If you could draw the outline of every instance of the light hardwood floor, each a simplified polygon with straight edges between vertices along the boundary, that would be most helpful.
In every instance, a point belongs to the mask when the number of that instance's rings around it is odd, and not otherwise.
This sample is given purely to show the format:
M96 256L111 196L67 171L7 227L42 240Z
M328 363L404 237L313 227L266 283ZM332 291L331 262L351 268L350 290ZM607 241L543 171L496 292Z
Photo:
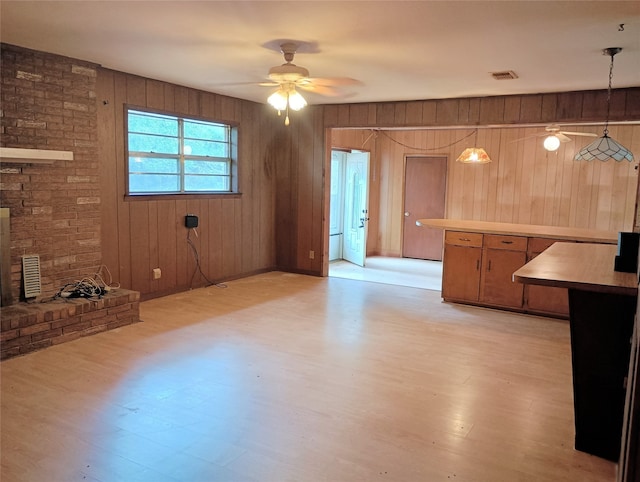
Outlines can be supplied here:
M236 481L614 481L616 464L573 450L573 407L568 323L557 320L443 303L439 292L336 278L321 278L275 272L229 282L227 288L209 287L141 303L143 322L2 362L1 481L147 481Z
M442 261L436 261L395 257L370 256L365 259L365 268L345 260L332 261L329 265L329 276L350 279L434 290L440 291L442 284Z

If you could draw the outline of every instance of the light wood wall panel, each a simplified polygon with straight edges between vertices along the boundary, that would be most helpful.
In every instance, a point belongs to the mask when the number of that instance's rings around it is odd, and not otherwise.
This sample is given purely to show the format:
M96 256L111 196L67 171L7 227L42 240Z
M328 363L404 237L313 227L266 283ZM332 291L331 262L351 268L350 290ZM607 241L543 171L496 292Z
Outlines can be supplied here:
M472 129L387 130L383 131L364 129L333 129L331 145L344 148L362 148L363 140L369 139L364 147L372 152L372 166L370 204L371 221L367 243L368 254L401 256L403 211L404 165L406 155L446 156L448 160L446 211L447 218L572 227L618 231L633 230L638 178L637 163L608 161L578 162L573 160L575 153L594 138L576 136L572 142L564 143L556 153L547 152L542 145L543 137L534 137L544 131L543 127L480 128L475 143ZM610 126L610 135L636 153L640 153L640 124ZM462 150L474 144L484 147L494 162L484 165L471 165L454 162ZM602 126L574 126L567 130L601 134Z
M275 236L275 198L276 184L272 169L267 166L269 145L274 145L274 125L262 105L100 68L97 87L99 134L99 149L102 169L101 184L103 204L102 215L103 259L116 281L124 287L140 291L144 299L208 284L197 268L196 258L187 241L188 230L184 226L184 216L188 213L199 215L198 236L192 232L190 238L197 250L201 269L209 280L216 282L276 268ZM126 104L182 115L190 115L215 121L228 122L239 126L239 195L132 199L125 199L125 135L124 117ZM152 268L160 267L163 275L159 280L152 280ZM278 159L270 164L280 164Z

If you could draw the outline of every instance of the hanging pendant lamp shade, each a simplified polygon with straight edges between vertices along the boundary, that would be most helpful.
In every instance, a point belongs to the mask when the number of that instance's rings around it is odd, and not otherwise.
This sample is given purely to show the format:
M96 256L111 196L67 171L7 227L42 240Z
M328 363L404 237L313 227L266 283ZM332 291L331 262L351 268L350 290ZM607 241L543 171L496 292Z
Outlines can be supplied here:
M625 160L633 163L634 159L632 152L607 135L610 112L611 91L614 56L623 49L615 46L615 48L608 48L603 50L603 54L611 56L607 100L607 112L603 135L579 151L573 160L582 160L591 161L595 159L602 161L606 161L611 158L618 162Z
M489 156L483 148L479 147L469 147L471 148L466 148L456 160L456 162L471 164L484 164L492 162ZM475 132L475 136L474 145L477 145L477 134L478 130L476 128Z
M483 148L474 148L466 148L456 160L458 162L465 163L482 164L491 162L491 160L486 152Z
M574 160L582 160L591 161L595 159L602 161L605 161L612 157L617 162L625 160L633 162L634 158L632 152L607 135L606 130L602 137L598 138L590 144L579 151Z

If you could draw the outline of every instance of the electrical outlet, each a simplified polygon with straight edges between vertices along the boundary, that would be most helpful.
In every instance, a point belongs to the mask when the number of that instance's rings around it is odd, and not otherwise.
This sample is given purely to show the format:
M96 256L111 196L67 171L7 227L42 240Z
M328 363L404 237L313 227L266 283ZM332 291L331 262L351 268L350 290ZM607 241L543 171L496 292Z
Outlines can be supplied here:
M153 271L153 279L155 280L160 279L162 275L161 270L160 268L155 268L151 271Z
M312 250L310 250L309 253L309 259L315 259L315 252Z

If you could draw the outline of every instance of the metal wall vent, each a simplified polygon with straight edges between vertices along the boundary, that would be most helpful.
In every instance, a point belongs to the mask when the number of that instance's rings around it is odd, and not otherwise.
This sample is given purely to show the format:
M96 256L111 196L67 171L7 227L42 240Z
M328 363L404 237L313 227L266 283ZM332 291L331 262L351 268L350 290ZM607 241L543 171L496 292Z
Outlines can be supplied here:
M491 73L492 77L496 80L506 80L517 79L518 77L516 73L512 71L503 71L499 72L493 72Z
M30 298L41 294L41 284L40 261L39 255L23 255L22 260L23 276L24 294L25 298Z

